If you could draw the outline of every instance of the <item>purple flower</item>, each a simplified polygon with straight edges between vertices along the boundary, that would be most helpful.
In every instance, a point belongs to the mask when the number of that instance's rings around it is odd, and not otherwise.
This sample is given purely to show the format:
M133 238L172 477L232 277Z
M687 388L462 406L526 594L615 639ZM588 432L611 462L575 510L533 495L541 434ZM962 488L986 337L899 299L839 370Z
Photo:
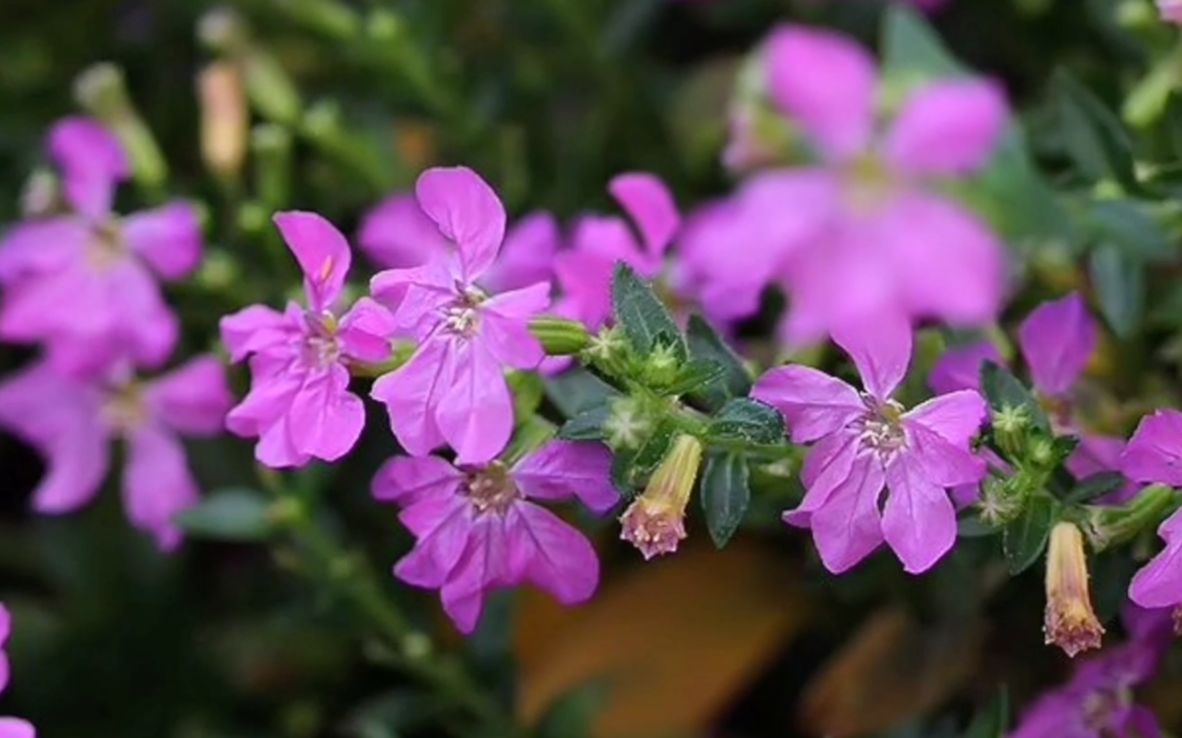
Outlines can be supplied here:
M25 221L11 228L0 242L0 284L5 288L0 313L0 338L19 343L44 343L50 360L58 370L80 375L97 375L119 362L129 360L142 367L157 367L169 358L178 337L178 322L163 299L156 279L177 280L191 273L201 260L201 232L195 209L179 201L121 218L110 211L116 186L129 172L124 154L115 138L93 120L69 117L53 127L49 139L50 154L63 173L65 195L74 213Z
M123 373L100 379L80 380L61 374L47 361L39 362L0 383L0 423L44 456L48 472L33 494L33 507L40 512L57 514L75 510L94 497L107 473L110 442L120 438L128 443L123 476L124 506L132 525L153 535L162 550L172 550L180 543L181 533L172 522L176 514L196 503L199 491L186 462L180 436L211 437L218 434L232 400L221 363L209 356L195 358L167 374L145 382Z
M549 306L551 288L548 280L492 296L479 283L496 259L505 230L505 210L493 190L472 170L461 167L428 169L418 180L416 191L419 205L449 241L449 247L422 266L381 272L370 282L375 299L393 309L395 324L420 344L406 365L374 382L372 396L387 405L392 429L404 449L419 457L446 443L456 450L461 464L486 462L507 444L514 421L512 397L504 376L505 368L536 369L545 356L541 346L529 331L528 320Z
M797 26L782 26L766 42L767 86L772 102L802 128L821 161L821 166L769 172L750 179L734 197L738 204L728 210L716 210L708 231L689 234L684 258L695 261L689 268L720 293L759 292L766 284L780 284L789 294L791 306L783 332L792 343L812 341L845 324L871 323L887 312L966 325L990 321L1000 309L1005 279L1005 253L989 228L972 214L931 187L934 180L963 177L982 169L996 145L1008 119L1004 96L996 83L980 80L936 81L911 92L889 130L878 131L875 106L880 86L874 62L862 48L844 36Z
M390 340L395 328L392 314L371 299L361 298L341 317L333 310L342 293L351 262L351 252L345 239L329 221L314 213L290 212L277 214L273 219L303 271L307 308L291 303L283 314L263 305L253 305L221 320L221 336L235 362L251 356L252 389L226 418L226 427L238 436L259 438L255 457L263 464L278 468L305 465L312 457L334 462L353 447L365 423L362 398L348 391L351 363L381 363L391 356Z
M1121 471L1130 479L1141 482L1158 482L1175 487L1182 486L1182 412L1164 408L1143 419L1120 458ZM1144 607L1182 607L1182 510L1179 510L1161 524L1157 532L1167 546L1134 576L1130 589L1131 600Z
M594 329L603 325L611 316L611 281L616 262L628 263L642 277L655 280L662 271L665 253L680 227L681 220L671 193L659 178L649 173L635 172L618 175L609 183L608 190L629 216L639 236L639 243L627 221L619 217L592 215L583 216L574 225L571 248L559 253L555 259L555 271L564 295L557 307L559 313L581 320Z
M1162 19L1169 22L1177 24L1182 24L1182 0L1157 0L1157 6Z
M1017 729L1009 734L1009 738L1158 738L1162 733L1152 712L1132 702L1133 688L1150 679L1156 672L1170 640L1168 613L1138 610L1130 607L1124 618L1132 636L1130 641L1081 661L1069 682L1045 694L1023 713Z
M930 569L952 546L956 536L956 514L946 489L979 481L985 475L985 463L970 452L969 445L985 416L986 404L976 391L963 390L936 397L907 412L891 395L906 375L911 353L911 332L905 321L883 321L872 330L838 332L834 338L852 358L863 380L864 392L815 369L793 365L771 370L757 382L752 395L783 412L794 443L814 443L801 474L807 492L801 506L784 514L787 523L811 528L823 563L833 573L845 572L886 541L911 574ZM878 505L885 485L890 492L881 514Z
M4 604L0 602L0 694L5 690L9 682L10 670L8 656L4 650L11 632L11 619L9 611ZM32 725L22 719L10 717L0 717L0 738L35 738L35 731Z
M618 495L609 480L611 457L605 448L592 444L552 441L510 467L495 461L486 465L456 467L437 457L395 457L386 463L373 482L376 499L397 503L402 509L400 519L416 538L415 548L395 565L394 575L413 586L439 589L444 608L460 630L470 634L480 617L487 591L530 583L552 593L562 604L576 604L590 598L598 582L598 560L589 542L576 529L533 501L557 501L574 497L600 515L617 503Z

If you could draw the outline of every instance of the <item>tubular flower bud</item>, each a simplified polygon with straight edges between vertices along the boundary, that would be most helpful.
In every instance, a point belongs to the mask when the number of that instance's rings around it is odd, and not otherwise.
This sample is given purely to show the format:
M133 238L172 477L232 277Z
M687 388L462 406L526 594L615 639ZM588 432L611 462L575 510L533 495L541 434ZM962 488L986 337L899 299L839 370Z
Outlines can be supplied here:
M229 62L216 62L203 69L198 78L198 90L201 102L202 123L201 132L201 148L204 162L211 171L222 177L235 177L240 169L245 155L249 119L243 81L237 66Z
M1090 598L1088 582L1089 577L1082 533L1073 523L1061 522L1052 529L1046 567L1046 605L1044 630L1047 644L1057 644L1070 658L1085 650L1099 648L1104 631L1093 610Z
M625 511L620 519L622 527L621 538L633 544L647 559L676 551L680 541L686 537L684 522L685 511L695 482L703 450L701 442L692 436L682 434L676 438L671 449L652 476L646 489Z

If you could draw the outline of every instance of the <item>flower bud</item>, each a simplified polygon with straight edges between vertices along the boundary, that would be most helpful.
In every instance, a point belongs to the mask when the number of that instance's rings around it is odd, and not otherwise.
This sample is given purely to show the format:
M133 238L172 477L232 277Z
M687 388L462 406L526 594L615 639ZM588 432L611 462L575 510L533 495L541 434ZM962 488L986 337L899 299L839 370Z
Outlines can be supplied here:
M652 415L641 401L632 397L621 397L611 401L610 412L603 425L608 445L615 450L638 448L642 440L652 428L654 423Z
M1085 650L1099 648L1104 631L1095 614L1090 600L1087 563L1082 533L1072 522L1060 522L1052 529L1046 565L1046 605L1044 630L1047 644L1057 644L1070 658Z
M1020 406L1006 406L993 412L991 420L994 436L999 446L1006 454L1012 458L1018 455L1023 447L1026 433L1031 424L1027 408Z
M1119 506L1092 506L1088 508L1089 516L1085 530L1092 548L1097 551L1132 540L1143 531L1156 526L1174 506L1175 494L1170 487L1158 484L1142 489L1131 501Z
M302 114L303 105L298 91L288 75L275 58L264 52L256 50L246 55L244 62L245 80L248 97L261 115L270 121L293 127L298 123Z
M533 335L542 344L543 348L548 355L557 356L576 354L586 348L590 341L590 337L585 326L580 322L547 315L536 318L530 322L530 330Z
M75 95L81 106L107 126L119 139L129 158L135 180L142 185L151 188L159 188L167 177L167 164L152 133L140 117L127 92L125 79L121 70L115 65L108 63L100 63L92 66L80 74L75 83Z
M622 527L621 538L632 543L647 559L676 551L680 541L686 537L684 522L685 511L697 476L703 450L701 442L692 436L683 434L676 437L671 448L651 478L644 492L628 507L620 518Z
M230 62L214 62L201 71L198 78L198 89L202 117L201 134L201 149L204 162L210 171L223 178L235 178L240 170L245 154L249 117L242 78L237 66Z
M292 135L285 129L277 124L265 123L255 126L250 137L252 154L254 158L255 186L260 200L273 208L279 208L287 204L291 171Z
M595 335L590 337L588 345L582 353L581 357L584 363L591 364L610 376L618 377L622 376L628 372L631 358L629 349L626 339L618 327L614 326L610 328L603 328Z
M249 42L250 34L244 19L234 9L219 7L208 12L201 17L197 25L197 36L200 42L210 50L223 53L236 54L242 51Z

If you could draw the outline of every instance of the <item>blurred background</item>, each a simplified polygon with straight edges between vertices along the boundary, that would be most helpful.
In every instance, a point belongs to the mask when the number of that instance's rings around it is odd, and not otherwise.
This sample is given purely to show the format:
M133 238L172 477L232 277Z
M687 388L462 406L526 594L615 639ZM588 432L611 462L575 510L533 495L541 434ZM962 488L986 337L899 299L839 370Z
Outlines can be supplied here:
M869 0L246 0L6 0L0 4L0 223L14 221L43 158L46 126L63 115L110 102L86 73L98 61L116 65L128 98L166 159L155 183L122 194L133 205L161 191L201 201L207 221L208 260L195 282L169 288L186 326L185 354L214 347L218 317L251 301L274 300L299 282L268 224L269 213L280 208L314 208L353 234L364 211L435 163L465 163L492 181L514 216L541 207L567 221L582 211L612 209L604 188L613 174L644 168L664 177L685 209L727 192L733 182L720 163L736 76L745 58L777 22L792 20L836 27L876 45L885 4ZM804 535L785 535L778 520L784 494L768 479L734 545L716 552L696 519L682 554L649 564L615 540L615 526L586 519L605 564L600 593L588 606L568 611L532 591L494 596L478 634L465 642L441 616L435 595L396 584L387 570L410 546L391 509L373 505L368 485L379 464L396 450L382 423L373 423L361 446L342 465L316 467L297 478L325 501L322 525L348 555L337 562L363 568L432 640L418 645L454 654L537 735L778 737L795 736L957 737L1004 692L1016 707L1067 672L1064 658L1041 645L1042 583L1038 566L1007 585L992 542L967 540L927 578L909 578L880 557L840 580L823 573ZM193 538L174 556L163 556L123 522L117 480L109 480L97 504L64 518L33 517L27 499L43 471L36 456L12 437L0 437L0 592L19 625L10 647L14 678L1 712L29 717L46 738L274 738L435 736L450 724L446 707L400 671L336 591L334 561L310 561L297 543ZM1005 83L1052 185L1070 184L1059 140L1043 118L1054 71L1064 66L1116 109L1127 83L1145 74L1163 48L1128 30L1116 0L954 0L928 19L959 60ZM249 444L228 438L191 444L191 462L206 491L257 485ZM1119 609L1131 563L1097 561L1096 604L1109 620ZM1146 699L1175 729L1182 726L1178 663L1170 665ZM204 69L231 59L244 93L197 83ZM202 145L203 123L228 105L231 135ZM235 94L247 96L252 130L233 141ZM1164 152L1174 145L1168 125L1144 137L1145 146ZM30 353L4 345L0 365L6 371L25 363Z

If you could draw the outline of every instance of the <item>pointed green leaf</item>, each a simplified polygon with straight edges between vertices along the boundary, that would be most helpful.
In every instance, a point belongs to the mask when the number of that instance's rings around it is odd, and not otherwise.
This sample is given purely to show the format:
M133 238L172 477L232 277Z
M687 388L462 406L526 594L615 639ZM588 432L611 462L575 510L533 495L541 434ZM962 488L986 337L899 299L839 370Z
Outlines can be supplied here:
M711 439L735 440L759 444L773 444L784 440L785 428L782 416L774 409L758 401L747 398L736 398L729 401L712 419L707 430L707 436Z
M689 318L686 336L691 357L697 360L707 360L715 362L723 369L720 376L700 389L693 392L694 396L699 397L709 406L713 408L720 407L729 398L747 396L752 384L750 374L739 358L706 320L700 316L694 315Z
M228 488L212 492L206 496L195 506L179 514L176 518L176 524L190 536L216 540L246 542L266 540L272 532L273 528L268 512L270 506L268 500L259 492L244 488Z
M687 350L683 336L665 307L648 284L639 278L631 267L621 262L616 265L613 277L612 290L614 315L617 323L622 327L633 349L643 357L649 356L658 345L672 347L674 358L681 363L687 358Z
M700 485L700 498L708 529L715 546L722 549L734 534L742 520L750 501L749 471L746 459L739 453L711 453L706 462Z
M1051 528L1055 518L1056 506L1051 498L1043 494L1036 494L1031 498L1026 509L1020 517L1005 527L1003 534L1003 550L1009 571L1013 575L1019 574L1035 562L1045 549Z
M1145 300L1145 267L1143 262L1112 245L1102 245L1092 251L1090 261L1090 272L1102 313L1112 330L1121 338L1128 338L1138 330L1143 319Z
M896 4L889 7L884 20L881 43L884 73L917 75L927 79L963 75L967 70L948 50L938 35L919 13L908 7Z

